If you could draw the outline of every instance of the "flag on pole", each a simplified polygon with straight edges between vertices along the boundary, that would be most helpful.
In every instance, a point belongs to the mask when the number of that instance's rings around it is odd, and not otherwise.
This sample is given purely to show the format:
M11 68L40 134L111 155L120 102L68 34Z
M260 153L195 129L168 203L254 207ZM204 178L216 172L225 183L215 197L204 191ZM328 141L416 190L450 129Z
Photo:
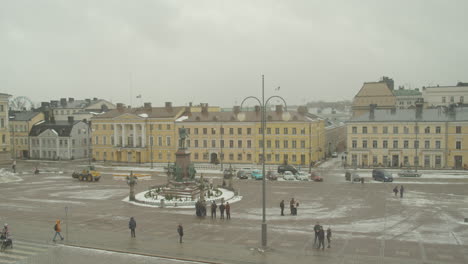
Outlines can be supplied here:
M137 96L135 97L137 98L141 98L142 97L141 94Z

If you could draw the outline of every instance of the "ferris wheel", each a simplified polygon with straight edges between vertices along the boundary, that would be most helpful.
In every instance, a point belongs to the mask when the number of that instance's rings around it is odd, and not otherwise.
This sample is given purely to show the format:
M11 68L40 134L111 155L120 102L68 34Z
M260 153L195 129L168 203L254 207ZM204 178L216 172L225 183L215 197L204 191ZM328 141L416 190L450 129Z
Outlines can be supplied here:
M34 106L34 105L31 100L27 97L23 96L19 96L10 100L9 105L10 110L19 111L25 110L29 110L33 108Z

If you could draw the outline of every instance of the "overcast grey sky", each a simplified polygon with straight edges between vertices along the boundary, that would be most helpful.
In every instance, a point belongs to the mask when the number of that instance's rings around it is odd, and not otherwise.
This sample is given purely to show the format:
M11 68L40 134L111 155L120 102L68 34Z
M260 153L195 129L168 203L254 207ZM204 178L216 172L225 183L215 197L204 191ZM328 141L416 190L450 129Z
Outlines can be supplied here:
M384 75L394 78L396 85L405 85L414 88L430 84L452 85L459 81L468 81L467 15L468 1L457 0L351 1L238 1L174 1L140 0L136 1L86 0L67 1L61 0L0 0L0 91L16 96L25 95L37 102L64 97L84 98L98 97L117 102L139 104L145 101L158 105L170 100L176 105L205 102L211 105L231 106L250 95L261 96L261 74L265 75L266 95L279 94L290 104L300 104L310 100L351 100L365 81L375 81ZM134 98L139 94L143 95L141 100ZM280 91L274 91L280 85Z

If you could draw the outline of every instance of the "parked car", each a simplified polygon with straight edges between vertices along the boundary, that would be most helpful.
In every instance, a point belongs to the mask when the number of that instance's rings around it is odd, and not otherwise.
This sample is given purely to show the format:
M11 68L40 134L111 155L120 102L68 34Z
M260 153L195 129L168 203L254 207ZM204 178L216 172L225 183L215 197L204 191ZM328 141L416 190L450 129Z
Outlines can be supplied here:
M361 181L361 178L357 172L353 171L346 171L345 174L345 180L348 181L358 182Z
M323 182L323 178L318 174L314 174L316 175L312 176L313 181L318 182Z
M389 182L393 182L393 177L391 173L383 169L374 169L372 172L372 178L377 181Z
M251 177L256 180L262 180L263 178L263 176L262 171L258 170L253 170L251 173Z
M413 170L405 170L398 173L399 178L400 177L421 177L422 174Z
M267 170L266 176L267 174L267 179L270 180L277 180L279 176L279 174L275 171L270 171L272 170L268 171Z
M338 157L338 153L337 152L333 152L332 155L333 158L337 158Z
M298 180L304 181L308 181L310 178L310 174L307 173L302 171L299 171L296 175L295 173L295 178Z
M249 172L243 170L239 170L237 173L237 177L240 179L248 179L248 178L250 174Z
M228 169L224 169L223 174L223 178L225 179L229 179L231 175L230 176L231 171ZM233 170L232 169L232 175L235 175L235 171Z
M290 171L285 171L283 175L283 179L286 180L295 180L295 178L294 174Z
M286 173L284 172L289 171L293 173L294 174L296 174L298 171L294 166L290 165L281 165L279 166L278 167L277 172L280 173Z

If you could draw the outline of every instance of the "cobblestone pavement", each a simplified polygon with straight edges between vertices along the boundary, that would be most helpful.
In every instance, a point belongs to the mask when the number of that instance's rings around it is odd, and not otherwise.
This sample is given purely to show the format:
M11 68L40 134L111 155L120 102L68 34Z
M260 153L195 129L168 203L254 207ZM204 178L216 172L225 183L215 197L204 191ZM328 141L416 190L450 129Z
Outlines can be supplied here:
M22 257L15 258L13 252L0 253L5 263L13 263L27 259L37 261L29 263L48 263L58 256L76 259L79 251L66 249L52 243L54 221L58 218L64 220L63 233L66 237L65 244L149 255L222 263L307 263L317 260L329 263L468 263L468 223L463 223L463 218L468 216L468 178L448 179L437 178L399 179L393 183L378 183L367 180L365 184L344 182L343 170L338 168L339 160L322 171L325 182L289 182L283 181L267 182L267 200L268 248L264 251L259 249L262 205L261 181L247 180L235 180L235 187L243 197L242 201L231 204L232 220L225 220L196 217L193 209L141 207L121 201L128 195L128 187L125 182L113 180L112 173L126 172L109 165L102 167L103 177L100 182L80 182L71 178L71 173L80 162L44 162L39 164L42 174L32 175L33 168L38 162L18 162L18 172L10 182L3 177L0 184L0 223L8 222L15 239L26 245L36 244L49 249ZM333 229L332 248L321 251L314 248L313 226L317 222ZM292 197L299 200L298 216L280 216L279 203L283 198L287 205ZM151 186L167 182L162 172L151 172L152 180L138 182L136 186L137 192L145 191ZM134 216L137 222L137 239L130 239L128 224L129 216ZM404 184L406 190L404 198L394 197L392 192L393 186ZM176 229L178 223L183 223L185 232L184 243L179 245ZM210 174L205 177L213 177L215 184L221 183L221 175ZM111 260L113 256L103 257L96 254L95 258Z

